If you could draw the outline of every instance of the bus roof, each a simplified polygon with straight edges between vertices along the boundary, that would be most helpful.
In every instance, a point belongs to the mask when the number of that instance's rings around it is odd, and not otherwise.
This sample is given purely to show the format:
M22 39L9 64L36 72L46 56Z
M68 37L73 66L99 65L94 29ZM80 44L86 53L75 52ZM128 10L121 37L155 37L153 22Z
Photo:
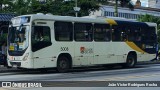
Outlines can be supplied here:
M27 16L31 16L32 20L50 20L61 21L74 22L78 22L93 23L97 23L110 24L115 25L120 24L117 22L124 22L122 21L133 23L137 23L142 24L142 23L147 25L150 26L157 26L157 25L156 23L146 22L139 22L135 20L125 19L125 18L109 17L110 18L106 17L87 17L89 16L85 17L81 17L65 16L61 16L48 14L38 13L37 14L33 14L27 15L18 16L18 17Z

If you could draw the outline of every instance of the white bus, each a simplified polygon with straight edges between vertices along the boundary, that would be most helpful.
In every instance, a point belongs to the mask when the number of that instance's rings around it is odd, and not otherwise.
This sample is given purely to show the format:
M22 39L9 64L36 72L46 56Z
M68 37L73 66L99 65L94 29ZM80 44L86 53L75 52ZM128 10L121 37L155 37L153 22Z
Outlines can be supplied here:
M137 62L144 61L148 61L156 57L156 42L157 44L156 27L157 27L155 23L144 23L130 20L122 19L100 18L89 18L79 17L61 16L57 16L44 14L40 14L27 15L19 16L12 19L9 27L8 42L8 54L7 59L9 67L17 67L31 69L52 68L56 68L60 72L65 72L74 67L91 66L110 64L120 64L124 65L128 67L134 67Z

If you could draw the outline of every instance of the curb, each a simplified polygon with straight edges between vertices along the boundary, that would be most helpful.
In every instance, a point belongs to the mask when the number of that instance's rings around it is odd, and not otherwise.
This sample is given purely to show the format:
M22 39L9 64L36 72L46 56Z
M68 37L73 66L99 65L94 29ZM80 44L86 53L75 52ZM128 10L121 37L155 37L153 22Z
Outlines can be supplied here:
M149 61L139 62L136 64L160 64L160 60L152 60L154 61Z

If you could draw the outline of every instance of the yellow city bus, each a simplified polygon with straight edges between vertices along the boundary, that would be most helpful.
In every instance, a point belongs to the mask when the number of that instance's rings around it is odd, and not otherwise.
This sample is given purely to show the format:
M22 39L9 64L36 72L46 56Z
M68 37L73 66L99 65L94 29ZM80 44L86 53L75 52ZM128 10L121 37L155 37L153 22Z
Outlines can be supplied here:
M156 56L157 31L156 27L158 26L154 23L140 22L125 19L103 18L98 18L62 16L57 16L39 13L38 14L24 15L12 18L11 23L9 28L8 41L8 55L7 59L8 61L8 65L12 67L17 67L31 69L53 68L57 68L58 72L66 72L73 67L92 66L108 64L122 64L128 67L134 67L137 62L153 60Z

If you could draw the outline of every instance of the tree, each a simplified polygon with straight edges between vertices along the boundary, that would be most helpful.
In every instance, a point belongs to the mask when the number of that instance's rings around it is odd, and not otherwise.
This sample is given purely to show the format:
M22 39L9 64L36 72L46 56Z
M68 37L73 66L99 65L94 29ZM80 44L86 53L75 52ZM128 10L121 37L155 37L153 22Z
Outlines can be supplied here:
M57 15L68 15L68 12L73 9L72 5L73 7L73 2L71 1L64 2L62 1L57 0L51 3L51 5L50 10L52 14Z
M18 15L28 14L30 6L30 4L31 0L26 0L28 1L24 0L15 0L17 1L13 2L13 9L14 11L13 12Z
M96 0L98 4L99 3L105 5L111 4L115 4L115 2L120 2L120 6L123 7L127 7L132 10L134 10L134 6L131 1L132 0L111 0L113 1L109 0ZM118 6L118 5L117 4L117 6Z
M80 12L81 16L85 16L90 14L91 11L95 11L95 10L99 9L100 6L95 2L97 1L89 0L80 0L79 3L81 9Z
M65 15L69 16L67 15L71 16L69 15L74 16L75 14L75 10L74 12L73 7L75 7L75 0L68 1L60 0L56 0L50 3L50 8L49 8L51 13L55 15ZM78 0L78 7L82 8L81 9L79 12L80 17L81 16L84 16L89 15L90 12L93 11L97 10L99 7L99 5L95 2L97 1L91 0Z
M160 43L160 18L158 17L147 14L145 15L141 15L138 19L138 21L145 22L152 22L157 24L157 29L158 33L157 31L158 41L159 45Z
M143 22L152 22L157 23L158 27L159 25L160 25L160 18L158 17L147 14L143 15L142 15L136 20ZM157 28L159 29L157 30L160 30L160 27Z
M4 13L8 13L9 11L9 13L13 11L12 8L13 10L13 0L1 0L0 3L0 12Z
M72 2L63 2L62 4L61 11L61 15L68 16L74 16L75 14L73 8L75 4L74 1L70 1Z
M1 0L0 3L0 11L2 11L3 0Z
M0 6L1 8L3 4L7 4L8 6L4 8L3 7L3 12L2 10L0 11L4 13L6 12L10 12L14 13L18 15L29 14L42 12L40 13L51 13L55 15L70 15L74 16L75 14L74 9L73 11L73 7L75 7L75 0L66 1L62 0L46 0L46 2L41 2L37 0L14 0L14 3L13 0L1 0L0 2ZM97 10L99 7L99 5L95 2L97 1L91 0L78 0L78 5L81 9L79 13L80 16L84 16L89 15L90 12L93 11Z
M121 7L127 7L131 9L132 10L134 10L134 6L131 2L131 0L120 0L120 3Z

